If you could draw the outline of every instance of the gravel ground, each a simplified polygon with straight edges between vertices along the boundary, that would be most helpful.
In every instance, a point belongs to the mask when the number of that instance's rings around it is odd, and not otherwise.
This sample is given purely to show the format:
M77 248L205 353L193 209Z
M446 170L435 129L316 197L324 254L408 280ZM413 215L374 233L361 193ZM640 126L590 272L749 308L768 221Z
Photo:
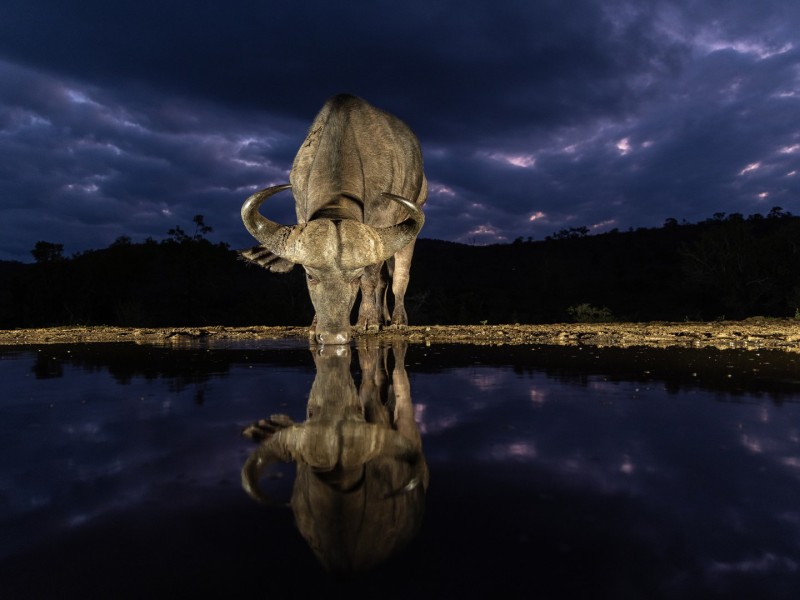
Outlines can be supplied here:
M768 349L800 352L800 320L752 318L744 321L698 322L675 323L671 322L586 324L579 323L532 325L492 325L412 326L398 330L388 329L369 334L357 333L356 340L405 338L411 343L428 344L461 343L487 345L520 344L581 345L624 347L637 346L664 347L676 346L683 347L729 349L735 348L757 350ZM241 340L307 338L308 327L237 327L215 326L191 328L134 328L95 326L33 329L0 330L0 345L16 345L126 341L145 343L178 343L199 338L226 340Z

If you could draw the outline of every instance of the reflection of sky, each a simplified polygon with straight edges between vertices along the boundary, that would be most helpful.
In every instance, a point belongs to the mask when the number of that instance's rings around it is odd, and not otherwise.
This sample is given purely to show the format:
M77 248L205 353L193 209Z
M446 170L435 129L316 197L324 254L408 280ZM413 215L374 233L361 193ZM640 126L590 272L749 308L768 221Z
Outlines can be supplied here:
M794 465L800 458L800 439L797 421L791 418L799 411L796 404L777 405L761 399L737 398L737 402L713 402L709 394L695 390L676 394L668 392L662 383L612 382L594 375L583 385L568 385L539 374L519 378L511 369L479 368L454 369L430 379L420 376L413 377L415 410L423 433L433 435L461 427L500 424L497 432L485 431L481 436L489 446L472 445L467 451L477 460L527 459L575 468L587 461L584 470L597 474L597 462L602 462L607 472L629 475L638 469L656 470L646 464L647 455L694 434L690 441L708 451L707 443L716 435L720 451L731 452L743 449L749 454L763 455L775 464Z
M669 393L661 383L610 382L593 375L582 385L564 385L539 374L518 378L508 369L484 373L459 368L448 375L453 379L426 400L424 386L412 379L412 385L425 430L446 438L457 437L457 429L469 429L470 443L458 445L459 460L493 464L514 463L516 476L536 479L541 471L553 473L579 487L604 495L631 495L650 508L669 515L686 533L696 535L695 549L712 555L722 549L723 556L708 559L707 568L714 572L735 571L800 572L800 512L795 501L800 495L800 404L780 404L739 396L735 402L700 391ZM426 454L435 461L439 446L430 438L426 440ZM737 532L738 544L723 540L725 531ZM758 533L777 537L763 546ZM456 459L446 444L444 462Z
M634 497L645 506L669 517L675 527L694 538L695 551L707 555L706 568L711 572L764 570L763 572L800 573L800 470L800 405L792 402L779 405L756 397L738 396L734 402L724 396L696 390L673 393L661 382L608 381L601 376L590 376L579 385L560 383L540 373L520 377L510 369L474 368L454 369L435 378L412 377L413 398L425 437L425 451L435 473L436 467L464 461L488 472L499 467L519 478L539 479L541 473L550 473L592 495ZM764 545L762 537L776 536ZM738 544L726 538L727 531Z
M470 471L476 490L491 483L499 503L509 493L556 494L567 488L594 500L620 498L657 517L651 536L680 535L710 576L744 572L800 574L800 396L779 404L754 394L729 395L698 389L672 390L662 381L633 382L592 374L569 382L532 369L523 374L511 368L474 364L431 372L409 366L412 398L435 491L448 472ZM176 387L169 376L131 376L122 383L103 367L62 359L52 377L36 378L34 353L0 354L0 374L5 386L0 402L0 525L5 532L0 545L0 558L69 528L140 506L195 505L219 494L244 499L238 483L240 467L251 446L238 435L242 425L278 412L302 421L314 371L310 355L303 353L295 366L252 355L240 355L227 366ZM631 524L621 521L607 526L625 528Z
M0 443L0 501L4 518L11 522L7 529L20 535L4 535L0 547L1 557L23 540L29 541L49 530L82 523L105 513L112 513L145 501L158 503L191 502L199 490L238 486L238 472L249 446L239 437L240 428L264 415L280 412L289 413L294 419L303 419L305 398L313 376L313 363L273 373L260 366L238 365L224 378L214 378L178 388L167 378L134 377L122 386L104 369L85 370L68 364L62 365L60 377L36 379L30 354L0 360L0 374L5 390L0 403L2 417Z

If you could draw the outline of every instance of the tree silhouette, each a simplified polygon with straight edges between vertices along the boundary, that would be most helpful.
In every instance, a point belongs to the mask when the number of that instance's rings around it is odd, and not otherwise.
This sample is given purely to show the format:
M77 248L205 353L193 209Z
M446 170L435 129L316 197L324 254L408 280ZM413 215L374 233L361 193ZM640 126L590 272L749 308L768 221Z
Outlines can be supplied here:
M37 241L31 253L33 255L35 262L39 264L54 263L63 260L63 244L57 244L45 241Z
M203 215L198 214L193 217L193 221L196 225L195 232L193 238L194 240L204 239L205 235L213 231L212 227L205 224Z

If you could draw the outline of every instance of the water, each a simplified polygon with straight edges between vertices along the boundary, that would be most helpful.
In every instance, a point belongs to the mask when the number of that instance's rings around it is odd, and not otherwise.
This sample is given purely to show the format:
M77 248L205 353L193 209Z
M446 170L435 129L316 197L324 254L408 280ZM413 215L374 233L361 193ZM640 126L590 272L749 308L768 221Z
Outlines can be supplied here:
M9 598L168 597L203 592L225 597L245 593L268 597L304 597L318 591L388 597L487 596L567 598L795 598L800 584L800 356L792 353L556 347L400 346L314 354L302 342L205 343L176 347L127 344L103 344L0 348L0 597ZM243 428L272 414L295 423L268 437L271 450L241 435ZM241 475L245 463L253 466L245 487Z

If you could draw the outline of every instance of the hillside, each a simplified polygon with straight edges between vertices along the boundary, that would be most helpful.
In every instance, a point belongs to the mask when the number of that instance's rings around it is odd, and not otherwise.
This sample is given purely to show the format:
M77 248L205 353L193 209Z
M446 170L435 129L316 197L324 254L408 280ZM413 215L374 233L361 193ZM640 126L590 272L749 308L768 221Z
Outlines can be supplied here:
M668 222L661 228L588 235L584 228L563 231L543 241L518 241L504 245L474 246L419 238L406 303L412 324L546 323L570 321L699 321L746 318L752 316L795 317L800 304L800 219L775 208L768 216L719 215L697 224ZM274 274L239 260L237 253L222 244L212 244L201 237L174 237L160 242L133 243L125 238L109 247L63 258L56 243L37 242L35 263L1 262L0 267L0 328L99 324L144 327L223 325L307 325L313 315L301 268L286 274Z

